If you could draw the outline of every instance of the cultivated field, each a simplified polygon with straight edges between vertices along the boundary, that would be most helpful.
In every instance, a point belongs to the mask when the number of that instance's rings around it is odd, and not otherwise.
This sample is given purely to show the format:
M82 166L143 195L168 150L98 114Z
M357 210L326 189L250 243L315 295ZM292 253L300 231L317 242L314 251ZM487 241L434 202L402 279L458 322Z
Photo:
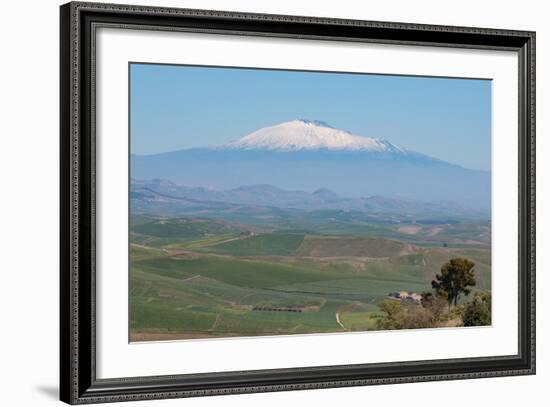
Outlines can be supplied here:
M355 331L376 329L379 315L378 303L392 292L405 291L419 293L429 290L431 281L444 263L453 257L466 257L475 262L476 290L490 289L490 227L485 223L425 224L371 224L354 222L287 224L272 224L266 222L260 226L198 217L170 218L140 215L132 217L130 235L130 340L134 341Z

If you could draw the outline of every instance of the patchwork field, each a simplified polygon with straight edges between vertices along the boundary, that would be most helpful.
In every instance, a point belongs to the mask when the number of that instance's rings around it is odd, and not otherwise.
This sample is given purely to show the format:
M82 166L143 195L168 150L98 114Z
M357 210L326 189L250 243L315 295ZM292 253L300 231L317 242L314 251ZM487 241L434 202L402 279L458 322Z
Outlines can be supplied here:
M392 292L404 291L420 293L430 289L430 283L443 264L454 256L466 257L475 262L476 290L490 289L490 228L483 224L421 225L316 224L255 226L203 218L162 218L138 216L131 218L130 245L130 340L134 341L352 331L376 329L376 321L380 314L378 303Z

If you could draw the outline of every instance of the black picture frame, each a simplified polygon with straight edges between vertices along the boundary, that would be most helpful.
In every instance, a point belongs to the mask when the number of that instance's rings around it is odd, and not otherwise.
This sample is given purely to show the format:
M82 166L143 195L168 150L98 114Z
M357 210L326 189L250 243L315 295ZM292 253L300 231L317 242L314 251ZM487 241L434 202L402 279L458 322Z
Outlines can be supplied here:
M535 374L535 32L350 20L121 5L74 2L60 6L60 147L61 151L60 182L60 399L67 403L76 404L304 389L517 375ZM331 40L514 51L519 55L519 169L519 263L509 267L518 267L519 283L519 349L517 354L507 356L330 366L199 374L103 379L96 379L95 306L95 121L95 100L94 41L95 29L101 26L116 26L130 29L187 31L260 36Z

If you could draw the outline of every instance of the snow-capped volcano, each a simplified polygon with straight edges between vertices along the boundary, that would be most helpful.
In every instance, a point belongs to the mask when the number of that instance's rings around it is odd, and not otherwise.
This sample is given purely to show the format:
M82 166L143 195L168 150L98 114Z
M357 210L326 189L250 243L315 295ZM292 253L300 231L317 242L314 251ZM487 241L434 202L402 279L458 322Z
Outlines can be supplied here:
M220 189L237 188L243 185L253 185L266 184L289 190L320 191L314 196L321 195L330 200L327 189L339 195L353 198L376 195L426 201L449 200L472 206L486 207L490 201L491 183L490 173L466 169L424 154L400 147L382 139L364 137L340 130L318 121L295 120L263 128L230 143L209 147L193 148L145 156L131 156L131 176L138 179L164 179L183 185L210 187Z
M256 149L290 151L326 149L331 150L341 150L364 151L396 153L406 153L406 149L395 145L386 140L355 135L347 131L334 128L322 121L299 120L293 120L257 130L250 134L221 146L223 148L252 150Z

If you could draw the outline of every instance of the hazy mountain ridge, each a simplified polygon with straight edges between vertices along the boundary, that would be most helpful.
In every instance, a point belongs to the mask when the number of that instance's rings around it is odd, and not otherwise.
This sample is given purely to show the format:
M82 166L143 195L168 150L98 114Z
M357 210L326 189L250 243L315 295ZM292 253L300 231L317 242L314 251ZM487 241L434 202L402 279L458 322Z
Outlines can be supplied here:
M145 156L131 155L131 174L134 179L165 179L180 185L196 185L219 190L237 189L245 185L271 185L287 191L313 191L324 187L338 195L353 198L378 195L403 200L431 202L444 201L455 201L466 207L486 210L490 207L491 177L490 172L467 169L393 144L386 140L358 136L317 121L296 120L265 128L224 145L208 148L195 148Z
M217 211L261 213L263 211L317 212L324 211L356 212L366 216L371 215L394 217L401 219L430 219L434 220L467 218L478 219L488 219L489 215L487 211L470 209L453 202L422 202L376 196L353 198L343 197L328 189L324 188L311 192L299 190L291 191L282 189L272 185L252 185L226 190L209 189L201 187L191 187L178 185L169 181L156 179L148 181L132 180L130 196L135 209L154 212L162 207L171 207L172 212L184 214L190 211Z

